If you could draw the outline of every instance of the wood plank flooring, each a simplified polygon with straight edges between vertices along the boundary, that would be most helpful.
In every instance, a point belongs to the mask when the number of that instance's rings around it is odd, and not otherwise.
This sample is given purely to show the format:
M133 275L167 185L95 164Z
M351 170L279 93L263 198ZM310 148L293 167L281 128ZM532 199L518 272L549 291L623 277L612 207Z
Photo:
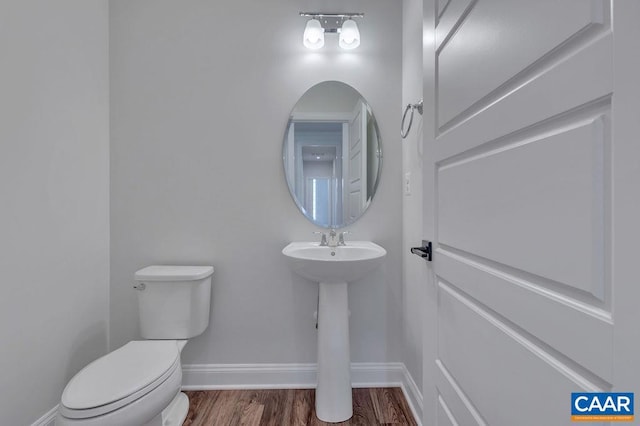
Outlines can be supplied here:
M311 426L328 425L361 425L365 426L384 425L417 425L400 388L353 388L353 400L354 414L350 420L340 423L326 423L318 420L315 411L315 391L311 389L261 390L236 390L186 391L190 401L189 412L183 426L272 426L307 425Z

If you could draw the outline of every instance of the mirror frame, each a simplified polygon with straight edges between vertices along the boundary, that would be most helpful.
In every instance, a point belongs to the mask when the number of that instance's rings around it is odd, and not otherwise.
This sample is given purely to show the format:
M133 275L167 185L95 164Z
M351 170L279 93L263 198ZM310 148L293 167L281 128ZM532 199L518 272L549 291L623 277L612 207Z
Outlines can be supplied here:
M282 164L284 176L288 191L298 210L306 219L314 225L326 229L341 229L351 225L360 219L370 207L377 192L382 175L383 159L383 140L380 133L377 119L369 103L366 99L356 88L345 82L334 80L325 80L316 83L308 87L302 94L294 105L289 114L282 139ZM372 188L372 194L363 209L360 215L351 221L343 221L342 224L334 226L326 226L316 223L310 218L301 202L296 196L291 184L288 174L286 157L287 137L292 120L293 113L296 107L308 91L317 86L326 83L338 83L348 86L358 94L365 105L367 110L367 114L373 118L373 125L377 138L377 148L378 166L376 172L376 178Z

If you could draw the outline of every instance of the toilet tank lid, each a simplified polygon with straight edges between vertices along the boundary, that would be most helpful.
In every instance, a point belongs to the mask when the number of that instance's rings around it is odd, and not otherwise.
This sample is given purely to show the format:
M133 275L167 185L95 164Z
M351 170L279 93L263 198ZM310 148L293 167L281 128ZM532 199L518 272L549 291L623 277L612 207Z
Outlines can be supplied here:
M187 281L200 280L208 277L212 275L214 271L213 266L187 266L165 265L152 265L139 270L135 274L135 279L138 281Z

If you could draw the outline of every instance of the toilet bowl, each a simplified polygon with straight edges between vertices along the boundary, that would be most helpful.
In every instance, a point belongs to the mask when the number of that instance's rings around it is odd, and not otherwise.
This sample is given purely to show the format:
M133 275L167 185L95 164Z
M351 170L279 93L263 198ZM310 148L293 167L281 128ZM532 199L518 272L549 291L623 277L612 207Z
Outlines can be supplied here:
M168 426L181 425L186 417L189 404L187 396L181 392L182 372L180 355L189 338L202 333L208 324L212 267L151 266L138 271L136 277L141 320L141 337L164 340L150 340L132 341L89 364L70 380L63 392L56 419L56 426Z
M183 398L177 397L180 393L182 376L180 360L180 346L184 346L186 341L150 341L133 341L95 361L76 374L68 384L63 393L56 424L61 426L72 425L100 426L105 425L163 425ZM176 424L181 424L184 419L176 419Z

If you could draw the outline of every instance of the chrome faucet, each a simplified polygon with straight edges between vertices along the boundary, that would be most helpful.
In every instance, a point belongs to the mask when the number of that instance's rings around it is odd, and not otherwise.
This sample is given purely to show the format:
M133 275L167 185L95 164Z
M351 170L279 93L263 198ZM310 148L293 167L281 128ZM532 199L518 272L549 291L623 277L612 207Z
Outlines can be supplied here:
M334 229L329 229L331 230L327 233L319 231L315 231L314 234L318 234L321 235L321 240L319 244L321 246L335 247L340 246L345 246L346 244L344 239L344 235L349 233L348 231L338 232Z
M332 228L329 232L328 235L328 246L331 247L335 247L338 245L337 242L337 235L336 230Z

